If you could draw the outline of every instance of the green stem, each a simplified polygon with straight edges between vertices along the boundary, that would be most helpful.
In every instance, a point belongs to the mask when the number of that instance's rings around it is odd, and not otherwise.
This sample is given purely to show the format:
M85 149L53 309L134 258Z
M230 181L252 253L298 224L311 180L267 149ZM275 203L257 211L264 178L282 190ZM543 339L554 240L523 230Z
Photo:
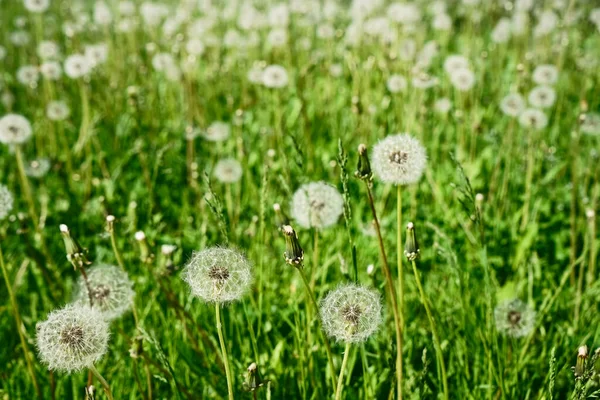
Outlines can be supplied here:
M43 397L35 374L31 355L29 352L26 340L22 330L22 322L18 308L16 298L12 289L6 266L4 262L2 250L0 246L0 264L7 289L17 328L24 354L28 371L30 375L37 394L39 399Z
M347 342L345 348L344 355L338 380L337 388L336 392L335 397L336 400L340 400L341 398L343 386L343 378L344 374L347 364L351 347L351 342Z
M110 230L110 235L112 248L115 255L115 257L120 268L125 271L125 268L123 260L117 246L114 228Z
M232 380L229 363L226 346L225 345L222 329L222 326L220 312L220 303L215 303L216 318L216 322L219 340L225 369L227 382L228 392L228 396L229 400L234 400L233 391Z
M396 338L396 348L397 352L396 357L397 398L398 400L402 400L402 382L403 378L402 359L402 350L403 346L402 329L398 306L398 302L390 268L386 254L379 222L377 216L370 184L366 182L366 184L368 197L378 240L380 252L383 264L383 268L389 294L392 304L392 308L394 319Z
M329 365L331 372L333 387L337 386L335 374L335 370L333 362L333 357L331 347L329 340L325 334L324 335L321 329L321 335L325 344ZM304 272L303 267L299 266L297 269L299 272L305 286L305 287L316 313L318 310L318 304L314 295L311 289L308 281ZM320 324L321 322L320 318L318 318Z
M93 364L89 367L89 369L100 382L103 387L104 391L107 396L109 400L113 400L113 396L109 385L107 382L98 371Z
M399 280L398 284L399 288L399 310L400 318L401 330L403 330L404 318L404 287L403 264L402 260L403 256L403 252L402 231L403 227L402 220L402 188L400 184L397 187L397 253L398 275Z
M39 225L40 221L36 209L28 179L26 175L25 170L22 151L18 144L15 148L15 153L17 162L17 166L22 189L29 208L29 213L34 223L36 233L39 232Z
M422 286L416 264L414 260L412 260L412 266L415 277L415 279L422 302L425 308L430 324L433 336L437 359L441 370L444 395L444 399L449 400L449 395L447 383L447 379L445 365L439 337L436 327L435 322Z

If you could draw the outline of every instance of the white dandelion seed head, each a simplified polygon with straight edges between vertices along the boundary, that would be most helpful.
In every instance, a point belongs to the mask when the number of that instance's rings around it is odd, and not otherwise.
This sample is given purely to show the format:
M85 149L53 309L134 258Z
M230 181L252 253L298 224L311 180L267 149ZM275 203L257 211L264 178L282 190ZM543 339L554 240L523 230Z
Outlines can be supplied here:
M214 142L220 142L224 141L229 138L231 129L229 124L221 121L215 121L209 126L203 134L203 136L206 140Z
M134 235L134 239L139 242L140 242L146 239L146 236L144 232L142 231L136 231Z
M229 248L213 247L195 253L185 267L183 273L183 279L191 288L192 295L198 297L207 302L226 303L238 300L249 290L252 282L251 264L244 255L237 251Z
M195 56L199 56L203 54L205 50L205 46L204 44L200 39L196 38L192 38L187 42L185 47L188 54Z
M556 99L556 92L551 86L541 85L533 88L530 92L528 96L528 100L531 106L544 109L549 108L553 105Z
M406 90L407 86L407 81L405 77L401 75L397 74L393 74L387 79L386 86L388 90L392 93L396 93L401 92Z
M48 40L44 40L39 43L37 47L37 53L42 60L47 60L54 59L60 55L60 49L58 45L55 41Z
M29 12L36 13L42 13L46 11L49 7L50 5L50 0L24 0L24 6Z
M235 159L231 158L225 158L227 159L222 159L217 162L214 168L213 173L217 180L223 183L233 183L237 182L241 179L243 171L240 162Z
M467 91L471 89L474 85L476 80L475 75L469 68L460 68L452 71L450 75L450 80L452 84L457 90L462 91Z
M445 97L442 98L438 99L437 99L434 104L434 109L437 113L442 114L447 114L452 108L452 104L451 100Z
M60 63L56 61L47 61L40 65L39 69L43 77L49 80L58 80L62 75L62 68Z
M450 75L457 70L466 69L470 68L470 64L468 59L461 55L448 55L444 61L443 67L446 73Z
M540 130L546 127L548 123L548 118L543 111L533 108L526 108L519 116L519 122L522 127L526 128L530 128L534 130Z
M49 158L38 158L29 161L25 167L25 171L27 176L38 179L43 177L47 174L51 166Z
M39 78L39 70L37 66L30 65L20 66L16 73L16 77L19 82L20 83L27 86L35 86Z
M500 107L504 114L512 117L516 117L520 115L524 111L526 107L526 103L523 97L518 93L510 93L501 100Z
M119 267L106 264L100 264L87 270L88 282L90 288L89 292L83 277L80 277L77 283L77 289L74 298L74 303L81 304L89 304L90 296L92 299L92 307L100 312L106 321L111 321L120 317L132 308L135 293L133 289L133 282L129 279L128 274Z
M28 119L27 119L21 115L15 114L7 114L0 119L0 142L6 144L21 144L27 141L33 134L32 127Z
M427 162L426 150L417 139L406 133L391 135L381 140L373 147L371 165L374 172L384 183L391 183L397 185L405 185L418 182L424 172Z
M97 25L104 26L109 25L113 19L112 14L110 9L106 3L102 1L96 1L94 5L93 13L93 17L94 21Z
M103 64L107 61L108 57L109 48L107 43L96 43L98 44L89 45L85 46L84 53L87 58L91 68L95 68L99 65Z
M13 208L14 202L14 198L12 192L4 185L0 183L0 220L4 219L9 215Z
M552 85L556 83L558 79L558 69L554 65L544 64L536 67L533 72L532 79L536 84L541 85Z
M173 254L177 248L177 246L172 244L165 244L161 245L161 253L164 255L168 255L166 256Z
M525 303L519 299L511 299L498 304L494 311L496 329L500 332L506 335L517 338L528 335L532 330L534 326L536 313Z
M47 320L37 324L37 346L41 360L51 370L63 371L68 373L88 368L101 359L107 350L109 335L109 327L108 322L104 320L100 312L85 305L72 304L50 313Z
M452 27L453 22L451 17L448 14L444 13L439 13L441 14L436 14L433 18L432 22L432 26L435 30L440 31L449 31Z
M286 29L282 28L273 28L268 34L266 38L266 42L273 48L277 48L285 46L288 42L288 34Z
M387 9L387 15L390 20L397 23L404 25L411 25L417 23L421 18L421 11L417 4L407 3L401 3L399 2L390 4Z
M343 211L344 203L343 198L336 188L325 182L320 181L318 182L313 182L302 185L293 195L290 207L292 218L302 227L307 229L313 227L319 229L326 228L335 224L338 220Z
M10 34L10 39L11 43L17 47L23 47L29 44L31 40L31 35L26 31L22 30L18 30L13 32Z
M282 88L288 85L289 79L288 74L285 68L279 65L270 65L263 69L262 76L262 82L265 87L272 88Z
M70 109L68 105L64 101L60 100L55 100L57 101L52 101L47 105L46 110L46 114L49 119L53 121L62 121L66 119L70 116Z
M600 114L596 113L587 113L580 127L581 132L590 135L600 135Z
M334 338L338 341L348 343L360 343L365 341L376 332L382 321L382 307L380 295L376 291L363 286L351 284L341 286L330 292L320 304L320 316L322 321L323 329L327 335Z
M263 82L262 81L263 73L263 69L260 65L256 64L250 68L250 69L247 74L247 79L252 83L258 84Z
M512 23L510 19L506 18L501 18L498 22L494 28L491 33L491 38L493 42L498 43L506 43L510 39L512 31Z
M87 75L91 72L92 66L89 59L85 55L81 54L74 54L67 57L64 63L64 69L65 73L69 78L76 79L80 78Z

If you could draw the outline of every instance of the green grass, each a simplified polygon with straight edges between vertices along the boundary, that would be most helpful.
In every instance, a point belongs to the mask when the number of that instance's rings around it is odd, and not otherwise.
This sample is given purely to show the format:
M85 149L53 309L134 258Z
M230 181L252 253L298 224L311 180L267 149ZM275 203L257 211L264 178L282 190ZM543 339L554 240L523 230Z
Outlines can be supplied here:
M106 223L106 215L115 215L114 243L135 286L138 328L131 312L112 323L109 351L96 366L118 399L170 399L227 398L227 386L212 306L192 297L178 274L194 251L225 243L244 252L254 265L254 284L248 296L221 309L235 398L253 398L242 390L247 367L255 361L266 384L256 392L259 399L332 399L335 391L317 316L298 271L284 261L285 241L272 206L276 202L288 216L292 193L303 183L324 180L347 196L347 213L332 227L316 233L293 224L305 253L304 267L318 301L339 284L355 280L381 292L385 319L377 334L362 345L351 347L344 379L344 399L393 399L396 391L396 345L393 315L377 240L368 227L373 219L364 182L354 178L359 143L371 146L390 133L409 132L427 148L428 166L419 183L402 188L403 224L414 222L421 251L417 268L439 335L451 399L589 399L599 387L591 355L600 344L597 220L585 212L598 209L600 187L599 137L578 130L581 114L600 112L600 69L577 66L585 56L600 61L600 31L588 19L592 4L572 0L557 14L582 11L576 24L560 26L547 36L534 37L535 12L526 34L501 45L490 42L490 34L500 17L512 15L497 2L481 1L481 22L473 22L473 10L452 1L447 10L454 20L452 32L433 31L425 2L420 2L424 17L411 34L396 29L397 42L410 36L421 50L425 42L435 39L440 49L427 72L439 78L439 85L423 91L410 86L412 62L398 59L398 44L387 45L365 34L359 47L344 46L342 34L350 21L345 3L331 21L340 34L331 40L315 37L315 25L301 23L306 17L291 15L288 45L273 49L262 42L270 29L257 29L262 44L235 48L206 44L205 53L175 82L152 67L153 50L172 53L177 62L185 60L185 42L141 22L131 33L119 33L114 23L102 28L89 23L71 38L61 30L61 23L74 20L75 8L55 1L42 16L27 12L20 1L2 1L0 43L8 52L0 67L0 93L12 93L15 103L0 105L0 116L13 112L29 118L35 135L21 147L25 162L42 156L51 160L51 170L40 179L28 178L34 204L29 205L15 154L8 146L0 145L0 181L14 193L15 204L10 217L0 220L0 246L18 311L18 318L3 279L0 289L0 393L9 399L29 399L37 396L24 351L27 347L42 398L84 399L88 373L51 373L39 361L35 343L36 323L44 321L49 312L70 302L78 274L68 261L58 225L66 224L94 263L118 264ZM406 399L442 399L443 388L431 327L409 262L404 257L403 392ZM63 77L53 82L40 77L35 88L21 84L14 76L20 66L41 64L35 45L42 39L56 41L63 56L81 52L85 44L108 43L109 57L83 81ZM534 85L530 74L539 64L553 64L559 68L556 103L546 111L549 126L534 133L500 111L500 100L513 90L525 96ZM396 189L374 177L372 191L394 284L398 285ZM497 331L493 318L496 303L518 297L536 311L535 326L524 338L510 338ZM477 82L467 93L454 90L442 66L450 53L468 57ZM291 80L286 88L272 90L248 81L248 70L257 62L284 65ZM231 125L231 137L223 143L185 139L186 127L204 129L219 119ZM212 165L225 156L236 158L243 166L243 178L235 184L221 184L212 173ZM44 113L50 100L64 100L72 111L64 122L51 122ZM577 381L571 368L576 364L579 345L590 346L589 372ZM19 48L9 41L17 18L22 18L31 43ZM392 95L384 84L392 73L402 74L410 81L406 92ZM345 344L332 342L336 379L339 374ZM236 21L218 21L210 31L220 40ZM449 114L436 113L433 103L443 96L453 101ZM173 270L159 248L163 244L176 244ZM334 77L328 71L332 64L342 65L342 76ZM22 320L26 348L19 337L15 317ZM147 237L145 248L133 237L141 229ZM92 2L83 2L82 12L91 17ZM536 3L535 10L551 9L549 1ZM311 38L310 48L302 48L300 38ZM187 21L176 30L186 39ZM105 398L96 379L97 399ZM367 275L367 265L374 264L374 274ZM137 359L129 354L138 345Z

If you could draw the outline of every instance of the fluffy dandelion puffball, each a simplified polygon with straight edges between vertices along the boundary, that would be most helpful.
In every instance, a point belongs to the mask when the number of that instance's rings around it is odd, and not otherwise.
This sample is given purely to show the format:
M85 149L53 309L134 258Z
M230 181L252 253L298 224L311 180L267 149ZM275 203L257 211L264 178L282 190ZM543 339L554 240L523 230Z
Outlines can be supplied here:
M583 133L590 135L600 135L600 114L594 113L587 113L583 121L580 128Z
M13 208L14 200L12 193L5 185L0 184L0 220L4 219L9 215Z
M252 282L251 264L244 255L234 249L214 247L194 253L183 272L183 280L190 286L192 294L207 302L225 303L238 300L249 290Z
M215 121L207 128L203 135L204 138L209 141L218 142L224 141L229 138L230 134L230 127L227 123L219 121Z
M535 311L531 309L528 305L519 299L512 299L498 304L494 311L495 323L498 331L509 336L517 338L528 335L533 329L535 321Z
M279 65L269 65L263 70L262 75L262 82L265 87L278 89L287 86L289 81L288 74L285 68Z
M49 7L50 5L50 0L24 0L24 5L27 10L32 13L42 13L46 11Z
M89 291L83 277L80 277L77 283L77 289L74 302L80 304L89 304L90 296L92 300L93 308L99 311L106 320L113 320L118 318L131 309L135 293L133 289L133 284L126 272L119 267L111 265L102 264L91 268L87 271Z
M69 117L70 113L70 108L64 101L58 100L56 101L52 101L47 105L46 110L46 114L49 119L53 121L62 121Z
M102 358L107 350L109 335L109 325L100 312L85 305L72 304L50 313L47 320L37 325L37 345L40 357L43 363L47 365L49 369L67 372L78 371L91 366Z
M548 123L548 117L541 110L533 108L528 108L523 111L519 116L519 122L522 127L531 129L536 130L540 130L546 127Z
M500 104L500 107L503 113L508 116L515 117L519 116L523 111L526 107L526 103L523 97L518 93L510 93L503 98Z
M292 216L297 223L304 228L325 228L335 224L338 220L343 211L344 202L342 197L336 188L324 182L313 182L303 185L294 193L290 207Z
M383 182L399 185L405 185L418 182L424 172L427 162L426 150L417 139L407 134L399 134L389 136L378 142L373 148L371 164L374 172Z
M351 284L343 285L330 292L320 304L320 314L324 330L328 336L333 337L337 340L343 342L358 343L366 341L369 337L375 333L382 321L382 308L380 296L376 291L359 285Z
M214 168L213 173L217 180L223 183L233 183L237 182L241 179L243 171L240 163L236 159L228 158L226 159L222 159L218 161Z
M20 144L25 142L32 136L32 128L29 120L21 115L15 114L8 114L0 118L0 142L6 144Z
M25 167L25 171L27 176L38 179L43 177L47 174L51 167L50 160L46 158L40 158L29 161Z

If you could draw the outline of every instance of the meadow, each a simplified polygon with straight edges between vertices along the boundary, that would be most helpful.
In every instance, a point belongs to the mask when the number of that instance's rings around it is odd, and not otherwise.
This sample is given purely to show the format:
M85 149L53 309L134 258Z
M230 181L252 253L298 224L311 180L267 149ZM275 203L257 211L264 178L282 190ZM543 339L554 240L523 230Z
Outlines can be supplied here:
M385 0L94 0L0 0L0 399L490 399L591 399L600 397L600 333L597 214L600 200L600 2L589 0L451 0L396 2Z

